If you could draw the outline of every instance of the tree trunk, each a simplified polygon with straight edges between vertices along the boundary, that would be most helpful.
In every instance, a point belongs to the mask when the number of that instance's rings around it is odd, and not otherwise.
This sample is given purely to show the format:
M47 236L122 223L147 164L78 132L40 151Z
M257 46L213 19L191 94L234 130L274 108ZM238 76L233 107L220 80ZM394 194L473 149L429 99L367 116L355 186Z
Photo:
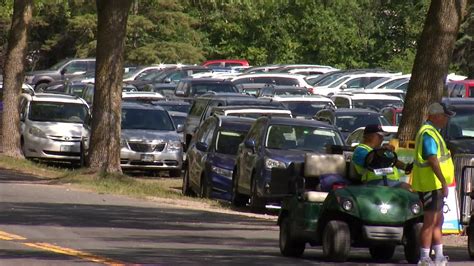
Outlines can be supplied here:
M94 171L98 171L108 173L121 173L120 160L121 114L121 101L123 70L123 56L124 44L128 14L131 6L132 0L109 1L110 0L97 0L98 27L96 57L95 89L93 107L93 113L91 139L88 162L90 168Z
M426 117L428 107L432 102L440 101L443 95L443 90L456 39L466 2L466 0L432 0L425 22L424 28L420 38L409 84L401 122L399 127L398 136L399 140L414 140L417 132Z
M12 23L8 39L8 45L4 67L3 80L3 99L2 130L2 139L3 153L8 156L16 158L22 158L19 121L19 97L21 93L21 89L24 78L24 71L27 49L28 30L32 19L33 0L15 0L12 18Z

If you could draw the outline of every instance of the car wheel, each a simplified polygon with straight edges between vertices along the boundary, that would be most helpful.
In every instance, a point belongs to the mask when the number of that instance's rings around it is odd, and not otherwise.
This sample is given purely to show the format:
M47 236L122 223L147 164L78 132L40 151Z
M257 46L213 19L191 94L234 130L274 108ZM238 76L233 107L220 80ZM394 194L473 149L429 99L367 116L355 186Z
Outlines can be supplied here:
M468 228L468 252L471 259L474 259L474 221L471 221L471 222Z
M34 89L35 92L44 92L44 90L48 87L48 83L40 83L36 85Z
M261 211L265 206L265 200L264 200L258 196L257 191L257 179L254 174L252 181L251 189L250 202L250 206L253 211Z
M345 262L349 254L351 242L350 230L346 222L334 220L328 222L325 227L323 234L323 251L324 255L328 260L338 262Z
M248 198L238 192L238 177L237 170L235 170L233 175L232 182L232 194L231 201L232 205L237 207L241 207L245 206L248 201Z
M370 255L371 253L372 258L378 261L384 261L389 260L393 257L395 250L396 246L394 245L375 245L377 246L373 246L369 247Z
M171 169L173 170L169 170L169 176L172 177L181 177L181 173L182 173L181 169Z
M279 243L280 251L283 256L292 257L300 257L304 253L305 247L305 241L298 241L293 239L291 231L290 222L288 217L284 217L280 224Z
M423 225L422 223L417 223L408 228L407 227L408 232L406 234L406 243L404 247L404 251L406 260L410 263L412 264L417 263L420 257L420 246L421 248L420 237L421 229Z
M182 194L186 196L194 196L194 194L189 185L189 173L188 169L185 169L185 172L183 176L182 190Z
M201 177L200 183L200 187L199 196L201 198L210 198L211 193L211 189L212 189L207 179L208 179L204 172Z

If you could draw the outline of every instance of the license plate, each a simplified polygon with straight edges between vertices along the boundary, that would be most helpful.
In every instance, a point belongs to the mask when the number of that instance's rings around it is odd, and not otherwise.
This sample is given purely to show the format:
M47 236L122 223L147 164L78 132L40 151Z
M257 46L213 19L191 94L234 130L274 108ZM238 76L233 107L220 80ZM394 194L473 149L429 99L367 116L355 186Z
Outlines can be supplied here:
M141 160L147 162L153 162L154 160L154 155L150 155L146 154L141 156Z
M76 151L76 147L73 145L61 145L60 147L60 151L63 152L74 152Z
M383 168L373 169L374 173L378 176L386 175L394 173L393 172L393 168L389 168L391 167L387 168Z

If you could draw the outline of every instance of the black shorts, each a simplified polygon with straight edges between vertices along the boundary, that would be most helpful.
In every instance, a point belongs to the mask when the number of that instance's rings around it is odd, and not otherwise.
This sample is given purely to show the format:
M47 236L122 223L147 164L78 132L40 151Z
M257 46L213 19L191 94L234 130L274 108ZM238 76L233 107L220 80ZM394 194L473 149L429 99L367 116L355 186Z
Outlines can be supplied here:
M442 211L444 206L444 199L442 189L438 189L440 190L436 190L427 192L419 192L419 196L421 201L423 205L423 210L426 211L436 211L434 212Z

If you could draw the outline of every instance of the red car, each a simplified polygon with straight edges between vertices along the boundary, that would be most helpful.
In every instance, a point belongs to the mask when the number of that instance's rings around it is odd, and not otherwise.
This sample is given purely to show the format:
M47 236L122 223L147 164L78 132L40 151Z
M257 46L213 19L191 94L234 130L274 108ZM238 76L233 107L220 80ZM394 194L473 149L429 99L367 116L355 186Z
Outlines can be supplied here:
M402 107L398 107L390 106L381 109L380 112L387 120L393 126L398 126L401 120L403 109Z
M203 66L212 67L224 67L243 66L249 66L249 62L247 60L241 59L234 59L236 60L230 59L220 59L218 60L210 60L206 61L202 64Z
M451 81L447 83L448 91L448 97L460 97L465 98L470 97L474 97L474 80L461 80L457 81Z

